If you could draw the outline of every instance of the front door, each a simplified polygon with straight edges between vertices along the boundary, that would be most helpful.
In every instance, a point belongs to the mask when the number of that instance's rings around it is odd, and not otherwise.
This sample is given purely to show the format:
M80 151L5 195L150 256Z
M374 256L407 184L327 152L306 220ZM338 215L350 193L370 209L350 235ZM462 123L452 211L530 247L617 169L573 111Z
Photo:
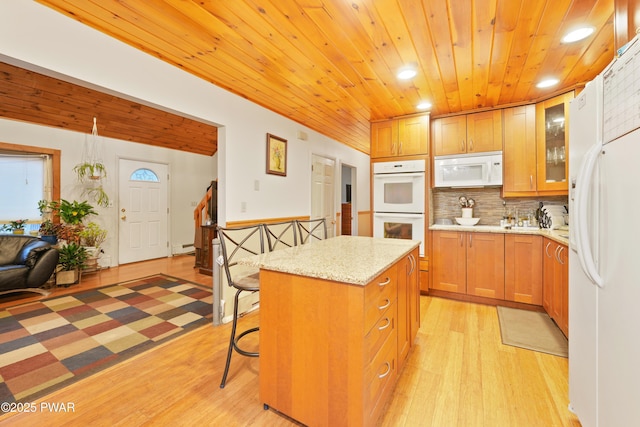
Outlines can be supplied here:
M312 189L311 212L311 219L325 218L327 229L327 238L335 236L335 160L320 156L312 155Z
M168 205L167 201L168 185L168 168L166 164L153 163L123 159L119 161L119 263L123 264L168 256Z

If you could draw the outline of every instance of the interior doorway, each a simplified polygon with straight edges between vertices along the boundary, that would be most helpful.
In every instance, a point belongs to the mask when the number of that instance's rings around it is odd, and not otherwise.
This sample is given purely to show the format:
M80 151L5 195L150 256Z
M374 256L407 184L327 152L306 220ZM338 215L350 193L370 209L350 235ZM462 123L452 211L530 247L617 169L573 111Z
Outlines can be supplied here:
M122 264L169 256L168 235L168 165L134 160L119 159L119 200L118 207L119 225L118 230L119 240L118 263Z
M327 229L327 237L334 237L336 232L335 209L335 160L314 154L312 156L312 180L311 203L311 219L325 218Z
M354 167L343 163L341 166L341 235L358 235L357 220L356 197L357 169Z

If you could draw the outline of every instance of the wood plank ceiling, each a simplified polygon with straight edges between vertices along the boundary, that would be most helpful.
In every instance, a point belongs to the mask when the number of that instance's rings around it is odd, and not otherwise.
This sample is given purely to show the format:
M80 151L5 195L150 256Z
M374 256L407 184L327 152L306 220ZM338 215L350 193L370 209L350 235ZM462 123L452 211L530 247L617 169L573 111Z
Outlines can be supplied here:
M436 116L534 101L589 81L612 60L614 35L613 22L614 0L184 0L38 0L39 2L107 34L365 153L369 153L369 122L416 113L419 101L431 102L431 115ZM595 27L595 33L583 41L571 44L560 42L564 34L582 23ZM406 64L416 64L419 75L408 81L396 80L396 72ZM534 85L545 77L556 77L560 83L553 88L539 89Z

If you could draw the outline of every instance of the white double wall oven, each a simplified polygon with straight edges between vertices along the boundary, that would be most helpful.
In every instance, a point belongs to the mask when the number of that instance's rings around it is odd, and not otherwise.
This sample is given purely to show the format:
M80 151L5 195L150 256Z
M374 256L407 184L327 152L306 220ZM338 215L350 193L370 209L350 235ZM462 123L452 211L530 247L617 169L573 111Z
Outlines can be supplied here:
M374 210L373 233L374 237L407 239L420 241L420 256L424 256L425 214L426 163L424 159L419 160L410 160L373 163L373 200Z

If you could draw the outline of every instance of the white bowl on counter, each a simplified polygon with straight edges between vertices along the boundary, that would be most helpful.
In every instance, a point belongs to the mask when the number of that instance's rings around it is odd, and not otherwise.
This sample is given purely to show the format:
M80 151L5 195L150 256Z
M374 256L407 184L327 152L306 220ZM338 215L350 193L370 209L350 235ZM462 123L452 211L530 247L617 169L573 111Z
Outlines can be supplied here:
M456 217L455 219L458 224L460 225L467 226L471 226L475 225L479 222L480 218L460 218Z

